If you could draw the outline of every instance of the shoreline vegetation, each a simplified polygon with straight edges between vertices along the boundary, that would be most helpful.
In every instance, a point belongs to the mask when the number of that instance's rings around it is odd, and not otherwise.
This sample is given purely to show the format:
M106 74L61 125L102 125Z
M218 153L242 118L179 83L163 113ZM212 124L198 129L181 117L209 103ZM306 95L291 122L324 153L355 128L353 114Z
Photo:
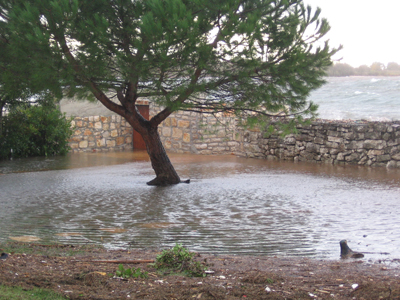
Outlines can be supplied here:
M400 65L394 62L391 62L386 65L382 63L378 62L374 62L371 66L363 65L355 68L348 64L344 63L336 63L330 66L327 71L327 77L336 77L359 76L400 76Z
M100 246L90 245L73 245L25 243L19 242L8 242L0 244L0 251L9 253L7 259L0 260L0 299L55 299L53 294L49 298L38 296L39 292L54 293L61 295L59 299L396 299L400 299L399 260L372 263L367 259L339 259L339 248L337 260L321 260L299 257L253 256L217 255L196 253L191 256L197 262L205 266L207 271L200 277L188 277L178 271L170 272L157 270L149 261L156 260L164 251L156 249L107 250ZM131 268L147 276L118 276L118 270L127 270ZM1 298L5 291L14 297Z

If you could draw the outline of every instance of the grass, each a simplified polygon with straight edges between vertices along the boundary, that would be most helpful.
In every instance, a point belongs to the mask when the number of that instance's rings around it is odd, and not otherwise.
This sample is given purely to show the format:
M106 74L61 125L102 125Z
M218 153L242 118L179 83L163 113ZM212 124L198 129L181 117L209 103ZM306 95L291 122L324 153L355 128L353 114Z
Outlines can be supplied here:
M18 242L7 242L0 245L0 252L13 253L18 253L33 254L51 256L73 256L86 253L89 251L94 251L103 247L96 245L64 245L53 243L55 244L41 244Z
M0 300L63 300L68 299L52 291L36 288L29 290L24 289L20 287L11 287L0 285Z

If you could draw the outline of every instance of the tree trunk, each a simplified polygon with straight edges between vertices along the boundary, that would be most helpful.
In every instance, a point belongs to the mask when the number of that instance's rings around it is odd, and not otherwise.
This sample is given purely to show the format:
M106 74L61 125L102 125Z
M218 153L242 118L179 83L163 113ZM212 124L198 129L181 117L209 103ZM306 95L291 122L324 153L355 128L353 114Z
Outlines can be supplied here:
M4 102L0 102L0 136L2 135L3 131L3 107L6 105L2 103Z
M160 138L157 127L148 127L146 134L141 134L146 144L147 151L150 157L151 163L154 170L156 174L156 178L146 183L149 185L153 185L162 186L166 185L177 184L181 182L180 178L174 168L168 157Z

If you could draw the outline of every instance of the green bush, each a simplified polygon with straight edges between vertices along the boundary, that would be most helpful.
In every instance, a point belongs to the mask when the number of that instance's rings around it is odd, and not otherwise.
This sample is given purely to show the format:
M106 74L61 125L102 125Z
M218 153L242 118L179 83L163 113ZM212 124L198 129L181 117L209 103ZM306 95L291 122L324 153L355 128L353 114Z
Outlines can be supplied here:
M0 136L0 159L6 159L12 157L16 158L20 157L39 156L64 155L69 151L68 140L72 134L71 124L71 120L66 119L64 115L60 111L53 107L45 106L32 106L27 108L13 110L4 119L4 124L2 132Z
M168 273L172 272L177 273L181 273L187 276L194 277L204 277L206 274L203 272L207 269L205 265L199 262L194 260L195 252L191 252L180 244L176 244L173 248L168 250L164 250L161 254L156 257L156 262L152 265L157 269L163 271L164 273Z

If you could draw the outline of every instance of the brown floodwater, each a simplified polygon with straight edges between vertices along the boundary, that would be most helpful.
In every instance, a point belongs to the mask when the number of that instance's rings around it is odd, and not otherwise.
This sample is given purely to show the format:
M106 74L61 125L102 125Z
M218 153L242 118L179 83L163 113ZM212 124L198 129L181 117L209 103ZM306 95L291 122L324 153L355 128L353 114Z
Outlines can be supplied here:
M39 238L44 242L101 244L109 248L150 247L164 248L180 243L196 251L215 253L285 255L332 259L339 258L339 240L347 239L350 247L357 251L366 252L365 260L400 259L400 169L373 168L354 166L336 166L324 164L281 162L227 156L169 155L182 179L191 178L191 183L165 187L152 187L145 184L154 177L147 154L142 151L69 154L65 157L24 159L0 162L0 242L25 236Z

